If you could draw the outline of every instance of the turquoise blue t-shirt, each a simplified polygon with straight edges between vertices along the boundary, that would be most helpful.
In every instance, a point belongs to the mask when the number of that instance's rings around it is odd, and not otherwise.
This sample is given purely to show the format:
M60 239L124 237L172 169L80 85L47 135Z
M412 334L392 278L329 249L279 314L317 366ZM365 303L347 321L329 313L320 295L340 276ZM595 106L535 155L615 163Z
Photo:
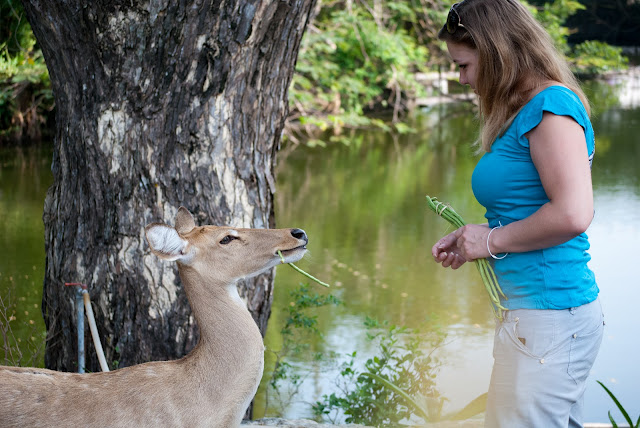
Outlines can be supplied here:
M541 122L544 111L573 118L584 129L589 157L585 162L591 162L595 149L594 133L588 115L578 96L570 90L561 86L552 86L541 91L523 107L505 133L496 139L491 148L479 161L472 175L472 187L475 197L487 210L485 215L491 227L507 224L528 217L549 201L531 157L528 138L524 136ZM587 265L591 258L588 252L589 246L588 236L584 233L563 244L544 249L520 253L510 253L506 258L499 260L491 259L501 287L508 299L502 302L507 309L563 309L580 306L595 300L599 292L594 275Z

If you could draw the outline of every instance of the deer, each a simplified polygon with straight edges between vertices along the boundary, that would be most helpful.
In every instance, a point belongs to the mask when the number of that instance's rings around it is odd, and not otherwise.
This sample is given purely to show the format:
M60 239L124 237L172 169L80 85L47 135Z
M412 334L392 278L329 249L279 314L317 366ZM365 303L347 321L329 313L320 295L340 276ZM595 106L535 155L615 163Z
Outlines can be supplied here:
M60 372L41 368L0 367L0 427L215 427L226 428L239 426L261 380L264 363L264 345L260 330L237 291L236 280L257 275L282 263L292 263L301 259L307 251L308 238L303 229L249 229L210 225L196 226L193 215L184 207L180 207L176 215L174 227L161 223L151 223L145 227L145 237L153 254L164 260L177 262L179 274L200 332L199 341L190 353L178 360L143 363L111 371L84 374Z

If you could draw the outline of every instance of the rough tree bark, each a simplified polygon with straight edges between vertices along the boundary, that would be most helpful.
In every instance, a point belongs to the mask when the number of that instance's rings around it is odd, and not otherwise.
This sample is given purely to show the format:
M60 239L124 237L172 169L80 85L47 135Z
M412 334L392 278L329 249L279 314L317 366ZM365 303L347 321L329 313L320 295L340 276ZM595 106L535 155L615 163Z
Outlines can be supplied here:
M46 198L44 212L46 252L43 311L49 335L45 359L46 367L70 372L77 369L73 291L62 286L66 282L88 283L107 360L121 367L151 360L178 358L188 352L197 340L197 330L175 268L152 257L143 239L143 227L154 220L172 222L179 205L187 206L202 224L228 224L240 227L273 228L274 158L287 112L287 95L300 41L315 0L266 1L234 0L230 1L98 0L88 2L37 0L22 1L49 68L56 105L56 130L52 170L55 181ZM273 271L240 285L240 291L264 335L272 299ZM87 349L87 370L100 371L92 348Z

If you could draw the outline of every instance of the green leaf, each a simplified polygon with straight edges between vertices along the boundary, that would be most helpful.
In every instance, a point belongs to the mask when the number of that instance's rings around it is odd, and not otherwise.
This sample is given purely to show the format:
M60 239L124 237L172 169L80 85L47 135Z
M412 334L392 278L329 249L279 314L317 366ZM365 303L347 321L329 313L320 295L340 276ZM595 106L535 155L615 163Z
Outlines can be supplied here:
M368 373L366 372L361 374L361 376L366 376L376 380L384 385L388 388L402 396L417 412L421 418L423 418L425 422L428 422L429 420L428 410L424 408L415 400L408 394L403 390L386 379L373 373Z
M634 425L630 417L624 408L615 396L602 382L598 381L597 381L605 390L609 395L612 399L618 408L629 425L630 427L634 427ZM613 420L609 412L609 416L613 425ZM637 427L637 423L635 426Z

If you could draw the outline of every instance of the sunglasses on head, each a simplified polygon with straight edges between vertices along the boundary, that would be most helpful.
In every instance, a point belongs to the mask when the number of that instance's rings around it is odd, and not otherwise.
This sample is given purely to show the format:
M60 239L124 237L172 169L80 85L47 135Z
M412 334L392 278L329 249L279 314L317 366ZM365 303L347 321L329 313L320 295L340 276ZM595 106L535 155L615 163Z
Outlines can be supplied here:
M453 34L458 27L466 28L462 25L460 17L456 9L461 2L457 3L453 4L449 11L446 22L446 29L448 33Z

